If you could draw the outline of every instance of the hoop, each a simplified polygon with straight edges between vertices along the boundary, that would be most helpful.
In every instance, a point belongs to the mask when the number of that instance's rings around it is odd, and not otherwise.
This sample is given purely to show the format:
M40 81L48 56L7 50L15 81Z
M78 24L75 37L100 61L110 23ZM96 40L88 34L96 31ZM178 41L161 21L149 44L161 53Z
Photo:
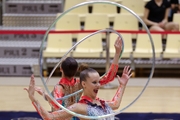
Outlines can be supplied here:
M70 11L81 6L82 6L95 3L102 3L116 5L118 7L120 7L126 10L136 17L146 30L150 39L151 44L152 48L152 57L153 55L152 62L152 67L151 72L147 81L143 89L140 93L131 103L121 110L117 112L114 113L101 116L89 116L78 114L74 112L70 111L66 108L59 104L53 97L50 93L50 92L47 87L43 77L42 74L41 74L40 75L42 82L45 88L45 89L54 103L59 106L59 107L67 112L72 115L78 117L88 119L100 119L112 116L114 116L120 113L124 110L128 108L130 106L135 102L137 101L137 100L142 94L146 88L153 75L155 66L155 53L154 44L149 30L146 25L143 21L138 15L128 8L120 4L114 2L108 1L91 1L87 2L84 2L76 5L62 13L52 24L48 29L41 44L40 51L39 63L40 67L40 74L41 72L42 73L42 56L42 52L44 44L45 39L46 39L48 34L50 30L61 17ZM52 73L49 75L52 76ZM56 68L58 67L56 66L55 66ZM67 55L66 53L65 55Z

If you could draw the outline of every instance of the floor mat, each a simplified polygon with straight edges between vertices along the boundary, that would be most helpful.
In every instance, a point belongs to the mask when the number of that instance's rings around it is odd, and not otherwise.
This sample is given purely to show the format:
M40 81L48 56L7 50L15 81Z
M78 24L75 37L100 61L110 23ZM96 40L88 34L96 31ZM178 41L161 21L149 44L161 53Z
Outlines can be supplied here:
M117 119L115 120L180 120L180 113L122 113L116 116ZM0 114L0 120L40 120L41 118L37 112L24 112L18 111L20 112L5 112L1 111ZM16 119L19 118L25 118L25 117L28 119ZM35 119L32 119L33 118Z

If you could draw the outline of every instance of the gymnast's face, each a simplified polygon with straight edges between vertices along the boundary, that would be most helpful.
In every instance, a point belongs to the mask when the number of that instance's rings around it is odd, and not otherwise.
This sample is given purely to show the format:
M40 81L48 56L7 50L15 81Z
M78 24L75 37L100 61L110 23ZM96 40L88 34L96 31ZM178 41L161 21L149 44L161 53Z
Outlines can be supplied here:
M92 72L88 73L89 78L88 76L86 79L87 80L82 82L84 83L82 83L84 88L84 92L86 92L86 95L87 93L90 97L95 98L96 98L100 85L99 82L100 77L98 72Z

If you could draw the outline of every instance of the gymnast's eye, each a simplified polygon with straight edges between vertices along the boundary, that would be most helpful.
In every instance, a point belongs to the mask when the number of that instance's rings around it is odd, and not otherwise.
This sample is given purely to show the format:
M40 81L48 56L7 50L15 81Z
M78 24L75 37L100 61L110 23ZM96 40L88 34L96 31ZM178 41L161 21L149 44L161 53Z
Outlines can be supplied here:
M91 83L96 84L99 82L95 81Z

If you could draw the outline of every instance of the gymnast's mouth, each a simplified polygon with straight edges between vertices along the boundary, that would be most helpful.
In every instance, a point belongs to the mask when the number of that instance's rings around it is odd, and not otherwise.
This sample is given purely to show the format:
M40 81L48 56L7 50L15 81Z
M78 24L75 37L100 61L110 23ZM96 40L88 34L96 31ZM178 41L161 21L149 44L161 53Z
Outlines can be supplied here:
M94 92L97 93L98 93L98 89L95 89Z

